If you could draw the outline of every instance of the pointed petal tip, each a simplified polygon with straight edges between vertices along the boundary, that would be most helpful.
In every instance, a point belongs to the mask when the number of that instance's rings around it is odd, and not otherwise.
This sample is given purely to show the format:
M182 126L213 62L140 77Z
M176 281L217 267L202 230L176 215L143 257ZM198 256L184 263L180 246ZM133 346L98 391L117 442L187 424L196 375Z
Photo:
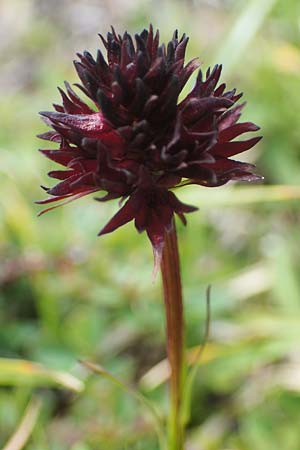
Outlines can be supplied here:
M48 111L39 111L38 113L39 115L47 117L49 113Z
M107 224L103 227L102 228L98 233L97 236L99 237L109 233L110 231L106 229L108 228L107 225L109 224Z
M244 175L236 176L236 178L234 177L232 179L242 183L244 182L257 183L261 183L264 181L264 177L259 174L251 173L245 173Z
M100 231L98 235L99 236L113 232L113 231L122 226L133 220L135 213L136 209L136 205L134 205L134 201L131 197L125 204L110 220Z
M263 182L265 179L266 178L262 175L258 174L253 174L253 179L254 183L255 181L259 182Z

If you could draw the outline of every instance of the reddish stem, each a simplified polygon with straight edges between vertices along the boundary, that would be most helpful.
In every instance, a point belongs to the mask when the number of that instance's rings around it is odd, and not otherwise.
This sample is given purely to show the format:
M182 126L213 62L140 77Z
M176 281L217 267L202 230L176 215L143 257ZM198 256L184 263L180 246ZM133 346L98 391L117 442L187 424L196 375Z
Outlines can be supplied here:
M181 417L182 396L184 371L184 325L183 304L180 271L179 255L175 222L173 222L172 230L166 234L164 247L161 264L161 269L166 317L167 350L171 373L170 380L171 412L169 426L169 431L170 449L175 450L182 450L183 446L183 429Z

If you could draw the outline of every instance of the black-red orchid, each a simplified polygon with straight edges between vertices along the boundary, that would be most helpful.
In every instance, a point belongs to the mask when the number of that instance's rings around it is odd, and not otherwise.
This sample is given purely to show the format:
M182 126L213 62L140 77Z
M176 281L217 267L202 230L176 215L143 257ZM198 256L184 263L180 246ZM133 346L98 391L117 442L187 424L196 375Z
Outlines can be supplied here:
M208 70L204 78L200 69L194 87L183 101L178 101L179 94L192 74L199 66L197 58L184 65L185 53L188 39L184 34L179 40L177 30L166 47L159 44L159 33L149 29L135 35L135 43L127 31L122 37L113 30L107 34L107 39L101 38L107 53L107 61L99 49L96 60L87 52L78 55L79 60L74 63L82 84L75 85L94 103L93 109L80 99L69 84L65 83L65 92L60 89L63 105L54 105L56 112L42 112L45 121L53 130L38 136L43 139L59 143L59 150L40 150L45 156L62 165L65 169L51 171L48 176L61 180L55 187L45 189L50 197L37 203L46 204L65 199L69 201L97 191L105 191L104 195L96 200L103 201L118 198L126 202L99 234L109 233L133 219L138 232L146 231L152 243L156 256L160 256L163 246L165 233L170 230L175 212L185 224L185 214L198 208L181 203L170 189L189 184L196 184L212 187L224 184L231 180L242 180L251 181L260 179L253 171L254 165L233 160L231 157L252 148L261 138L255 137L242 141L233 140L242 133L257 131L258 127L250 122L238 123L243 105L234 106L243 94L236 94L236 90L227 91L224 83L218 86L221 70L220 64Z

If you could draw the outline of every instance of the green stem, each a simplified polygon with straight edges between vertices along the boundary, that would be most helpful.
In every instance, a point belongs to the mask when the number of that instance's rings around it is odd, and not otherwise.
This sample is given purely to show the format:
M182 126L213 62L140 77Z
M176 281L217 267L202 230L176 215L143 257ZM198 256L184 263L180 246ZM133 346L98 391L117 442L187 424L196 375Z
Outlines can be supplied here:
M171 374L170 375L170 404L169 427L169 450L183 450L184 446L184 427L182 417L183 390L185 374L184 353L184 321L182 291L181 282L179 256L175 222L173 222L172 230L166 234L164 247L161 264L161 270L163 285L163 289L166 317L167 351Z

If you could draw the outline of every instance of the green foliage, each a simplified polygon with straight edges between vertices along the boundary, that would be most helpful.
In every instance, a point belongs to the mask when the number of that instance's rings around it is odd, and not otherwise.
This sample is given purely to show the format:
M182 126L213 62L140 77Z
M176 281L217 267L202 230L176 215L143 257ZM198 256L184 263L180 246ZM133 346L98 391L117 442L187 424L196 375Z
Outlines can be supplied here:
M37 111L46 109L59 98L54 88L65 80L76 81L71 62L74 52L86 48L92 51L98 44L96 32L106 32L109 23L135 31L151 22L162 29L162 37L166 39L176 26L191 36L189 57L199 56L204 65L224 63L229 86L236 85L243 91L248 102L244 117L261 125L264 139L251 155L266 180L265 186L227 186L213 190L197 187L177 192L181 199L199 206L200 211L189 216L186 229L179 224L179 231L186 310L187 346L192 349L201 342L205 325L205 288L212 283L211 338L204 351L194 390L188 433L189 449L222 450L250 450L299 450L300 390L300 264L299 223L300 137L299 114L300 94L299 5L296 0L259 2L242 0L225 2L185 1L126 2L110 1L107 10L87 2L15 0L3 0L0 85L3 90L1 97L0 236L1 267L0 280L0 448L6 444L33 407L37 410L25 450L158 450L153 421L136 399L107 380L89 372L78 361L84 358L102 365L125 385L140 390L165 413L167 401L165 364L158 364L165 358L163 313L159 279L152 283L152 252L145 235L137 235L131 223L111 235L98 239L97 233L117 207L117 203L101 204L87 198L37 219L39 208L32 203L43 195L37 186L47 183L45 172L53 166L35 151L41 143L34 136L46 128L37 118Z

